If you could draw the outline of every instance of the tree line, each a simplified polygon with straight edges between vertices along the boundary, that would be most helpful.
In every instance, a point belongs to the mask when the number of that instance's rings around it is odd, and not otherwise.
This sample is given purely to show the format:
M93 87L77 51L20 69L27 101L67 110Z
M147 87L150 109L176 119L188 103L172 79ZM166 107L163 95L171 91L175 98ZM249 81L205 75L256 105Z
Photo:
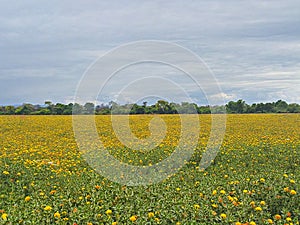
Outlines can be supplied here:
M243 100L241 98L240 100L228 102L225 106L200 106L194 103L185 102L179 103L175 103L162 100L158 100L154 105L148 105L144 101L142 105L134 104L127 104L121 105L112 101L107 104L95 105L94 103L88 102L83 105L76 103L62 104L64 103L52 103L51 101L47 101L42 105L35 105L27 103L17 106L7 105L9 106L0 106L0 115L60 115L83 114L94 114L98 115L119 114L176 114L180 113L185 114L197 114L223 113L225 112L230 114L239 113L237 114L248 113L300 113L300 105L296 103L289 104L283 100L279 100L275 102L267 103L254 103L250 105Z

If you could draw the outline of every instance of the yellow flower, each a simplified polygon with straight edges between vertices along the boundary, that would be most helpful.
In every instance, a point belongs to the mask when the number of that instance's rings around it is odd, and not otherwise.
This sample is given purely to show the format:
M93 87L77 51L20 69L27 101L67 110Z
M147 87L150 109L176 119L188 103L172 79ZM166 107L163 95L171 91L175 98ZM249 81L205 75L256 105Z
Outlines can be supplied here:
M112 225L117 225L119 223L117 222L112 222Z
M217 208L219 206L216 204L212 204L213 209L214 208Z
M161 220L159 218L156 218L154 219L157 223Z
M9 172L7 171L3 171L4 176L5 175L9 175Z
M221 190L220 192L221 194L225 194L226 193L225 190Z
M88 222L87 225L94 225L90 222Z
M50 193L52 195L56 193L58 191L54 190L51 190Z
M289 192L290 191L288 187L285 187L284 190L285 192Z
M223 213L220 215L222 219L226 219L227 215Z
M261 183L264 183L265 181L264 177L263 179L262 177L260 180Z
M60 218L60 214L61 213L57 212L55 213L54 214L55 219L56 218Z
M108 209L107 211L106 209L106 214L109 215L113 214L112 213L112 210Z
M149 218L153 218L154 217L154 213L153 212L149 212L148 215Z
M242 223L240 222L236 222L235 225L242 225Z
M292 190L291 189L290 194L295 195L298 193L294 190Z
M137 216L135 215L134 215L130 217L130 221L135 222L137 220Z
M194 209L199 210L200 209L200 205L196 204L194 205Z
M248 224L252 225L256 225L257 224L253 221L252 221Z
M228 197L227 196L228 200L232 202L233 201L234 201L233 197L229 196Z
M265 201L261 201L260 204L261 205L263 206L266 205Z
M289 222L293 220L289 217L287 217L286 220L287 221Z
M46 211L48 211L52 210L52 207L51 206L47 206L43 209Z
M262 208L261 207L257 207L256 206L255 211L262 211Z
M267 221L269 224L273 224L273 220L272 219L268 219Z
M246 193L244 194L248 193L248 190L243 190L243 193Z
M277 220L280 220L281 218L282 217L278 214L277 214L273 217Z
M25 199L26 202L30 201L31 197L30 196L26 196Z
M8 216L8 215L9 214L3 213L1 217L4 221L6 221Z
M290 183L295 184L295 180L291 179L290 182Z
M217 194L217 190L213 190L212 195L216 195Z

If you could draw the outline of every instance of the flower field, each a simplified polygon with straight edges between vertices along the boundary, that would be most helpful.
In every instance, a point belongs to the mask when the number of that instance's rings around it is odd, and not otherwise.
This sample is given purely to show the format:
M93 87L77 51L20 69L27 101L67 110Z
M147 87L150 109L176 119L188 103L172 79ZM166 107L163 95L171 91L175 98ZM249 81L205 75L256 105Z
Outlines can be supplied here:
M146 186L128 186L115 183L97 173L83 158L75 140L71 116L0 116L0 224L69 224L73 225L118 224L245 224L300 224L300 114L270 114L244 115L227 115L226 133L220 151L210 167L205 170L199 170L199 164L209 137L211 115L199 115L201 130L196 150L190 160L182 167L180 171L162 182ZM149 151L133 150L123 145L113 131L110 116L96 116L97 127L99 137L111 155L123 162L138 166L153 165L170 156L178 144L181 128L179 115L160 115L167 127L166 136L158 146ZM150 136L148 125L153 116L149 115L141 116L135 115L130 117L130 126L134 134L139 138L146 138ZM114 116L117 120L123 117Z

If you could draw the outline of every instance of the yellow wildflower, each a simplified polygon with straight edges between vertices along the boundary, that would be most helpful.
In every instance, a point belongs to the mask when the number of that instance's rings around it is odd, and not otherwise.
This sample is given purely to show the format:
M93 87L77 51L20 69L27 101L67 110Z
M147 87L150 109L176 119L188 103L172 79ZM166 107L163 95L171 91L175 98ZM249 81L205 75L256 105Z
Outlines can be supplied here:
M277 214L273 217L277 220L280 220L281 218L282 217L278 214Z
M43 209L46 211L48 211L52 210L52 207L51 206L47 206Z
M148 215L149 218L153 218L154 217L154 213L153 212L149 212Z
M106 214L109 215L113 214L112 213L112 210L108 209L107 211L106 209Z
M227 215L223 213L220 215L222 219L226 219Z
M261 201L260 204L261 205L263 206L267 204L266 203L265 201Z
M255 211L262 211L262 208L261 207L257 207L256 206Z
M56 218L60 218L60 214L61 213L57 212L55 213L54 214L55 219Z
M134 215L130 217L130 221L135 222L137 220L137 216L135 215Z
M200 205L196 204L194 205L194 209L199 210L200 209Z
M8 216L8 215L9 214L3 213L1 217L4 221L6 221Z

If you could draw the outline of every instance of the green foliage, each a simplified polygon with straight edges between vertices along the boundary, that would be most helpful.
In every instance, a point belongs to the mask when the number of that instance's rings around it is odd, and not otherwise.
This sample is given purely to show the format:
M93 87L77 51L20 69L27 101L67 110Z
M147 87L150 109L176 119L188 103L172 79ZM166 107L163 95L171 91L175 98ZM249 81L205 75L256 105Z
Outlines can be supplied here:
M296 103L289 104L281 99L276 102L268 103L253 103L252 105L248 105L244 100L241 99L237 101L230 101L224 106L220 105L214 106L200 106L194 103L185 102L179 103L170 102L163 100L158 100L154 105L148 105L144 101L142 105L134 104L127 104L121 105L112 101L107 105L103 104L95 106L95 103L88 102L83 105L77 103L73 104L73 103L66 104L58 103L54 104L50 101L45 101L44 106L36 105L25 103L20 106L0 106L0 115L60 115L85 114L107 115L112 114L179 114L192 114L196 113L200 114L221 113L225 111L230 114L257 113L300 113L300 105Z

